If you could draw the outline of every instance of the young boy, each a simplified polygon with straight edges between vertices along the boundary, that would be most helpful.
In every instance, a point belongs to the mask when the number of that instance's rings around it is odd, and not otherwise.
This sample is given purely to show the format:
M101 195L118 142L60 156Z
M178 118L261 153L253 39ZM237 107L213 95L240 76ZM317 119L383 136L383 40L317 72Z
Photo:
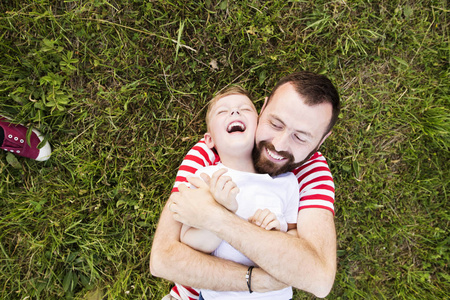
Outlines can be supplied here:
M237 87L232 87L218 95L210 101L206 117L207 129L204 139L206 145L218 153L221 163L198 170L196 176L204 173L210 176L215 172L227 173L223 176L221 181L210 187L212 193L218 202L241 217L268 230L277 229L285 232L291 228L295 228L298 209L298 187L296 177L291 173L286 173L274 178L266 174L256 174L252 158L258 114L246 91ZM229 245L207 230L202 230L182 225L180 238L182 242L197 250L237 262L244 265L253 266L253 262ZM266 293L232 292L219 292L202 289L201 294L204 299L220 298L227 299L292 299L292 288L287 288L282 290ZM181 299L185 297L171 293L175 297Z

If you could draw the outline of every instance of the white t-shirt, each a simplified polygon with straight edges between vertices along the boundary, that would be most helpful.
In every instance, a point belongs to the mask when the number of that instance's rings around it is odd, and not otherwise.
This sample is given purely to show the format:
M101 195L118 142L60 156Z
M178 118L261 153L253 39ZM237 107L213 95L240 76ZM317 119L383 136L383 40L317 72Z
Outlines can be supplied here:
M296 223L299 203L299 197L298 184L295 176L291 173L286 173L273 178L267 174L259 174L237 171L218 164L219 165L205 167L197 171L196 175L205 173L211 176L214 172L222 168L228 169L226 175L231 177L233 181L240 190L236 198L238 205L238 209L235 214L246 220L255 214L257 209L268 209L276 215L281 224L282 231L287 231L287 223ZM212 299L281 299L286 300L292 298L292 288L290 287L282 290L264 293L234 292L220 292L208 290L201 290L202 294L205 300ZM226 242L222 241L218 247L212 254L215 256L229 260L245 265L251 266L255 264L249 259Z

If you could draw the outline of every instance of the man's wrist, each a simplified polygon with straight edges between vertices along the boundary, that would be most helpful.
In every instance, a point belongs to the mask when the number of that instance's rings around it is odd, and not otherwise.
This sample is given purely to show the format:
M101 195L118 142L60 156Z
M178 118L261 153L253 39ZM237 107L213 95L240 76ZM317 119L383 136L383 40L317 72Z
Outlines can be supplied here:
M251 280L251 290L254 292L260 292L260 293L273 291L278 290L289 287L274 278L263 270L263 269L255 267L252 271Z
M252 291L257 292L267 292L271 291L268 287L270 284L269 279L272 277L266 273L266 272L259 268L254 268L252 272Z
M213 209L208 210L208 213L205 218L201 223L201 228L211 231L218 235L221 230L220 228L225 224L228 224L225 222L230 222L230 218L237 216L232 212L225 207L220 204L216 203L213 207Z

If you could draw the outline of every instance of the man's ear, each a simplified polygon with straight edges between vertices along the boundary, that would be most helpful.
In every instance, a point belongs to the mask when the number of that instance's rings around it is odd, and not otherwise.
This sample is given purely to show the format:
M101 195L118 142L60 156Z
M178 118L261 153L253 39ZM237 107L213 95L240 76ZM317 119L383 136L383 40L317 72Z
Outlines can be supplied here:
M205 144L211 149L213 149L215 145L210 133L208 132L204 134Z
M259 115L261 115L265 108L266 108L268 101L268 97L265 97L265 100L263 105L260 111Z
M329 131L322 139L318 147L319 148L327 138L331 135L332 131Z

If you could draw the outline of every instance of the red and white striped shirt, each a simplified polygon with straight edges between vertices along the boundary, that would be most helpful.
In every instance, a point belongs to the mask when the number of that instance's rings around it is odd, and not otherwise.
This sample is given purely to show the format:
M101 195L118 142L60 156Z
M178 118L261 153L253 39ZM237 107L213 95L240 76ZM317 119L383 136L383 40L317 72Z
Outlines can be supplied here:
M335 187L331 173L325 158L320 152L316 152L306 163L292 171L297 178L299 189L299 210L310 208L318 208L330 210L334 215L334 209ZM187 182L186 176L194 175L196 171L206 166L215 165L220 161L218 154L206 145L203 138L191 148L182 162L178 171L172 192L178 192L178 184ZM170 294L178 299L187 300L197 300L198 296L192 288L188 288L176 283Z

